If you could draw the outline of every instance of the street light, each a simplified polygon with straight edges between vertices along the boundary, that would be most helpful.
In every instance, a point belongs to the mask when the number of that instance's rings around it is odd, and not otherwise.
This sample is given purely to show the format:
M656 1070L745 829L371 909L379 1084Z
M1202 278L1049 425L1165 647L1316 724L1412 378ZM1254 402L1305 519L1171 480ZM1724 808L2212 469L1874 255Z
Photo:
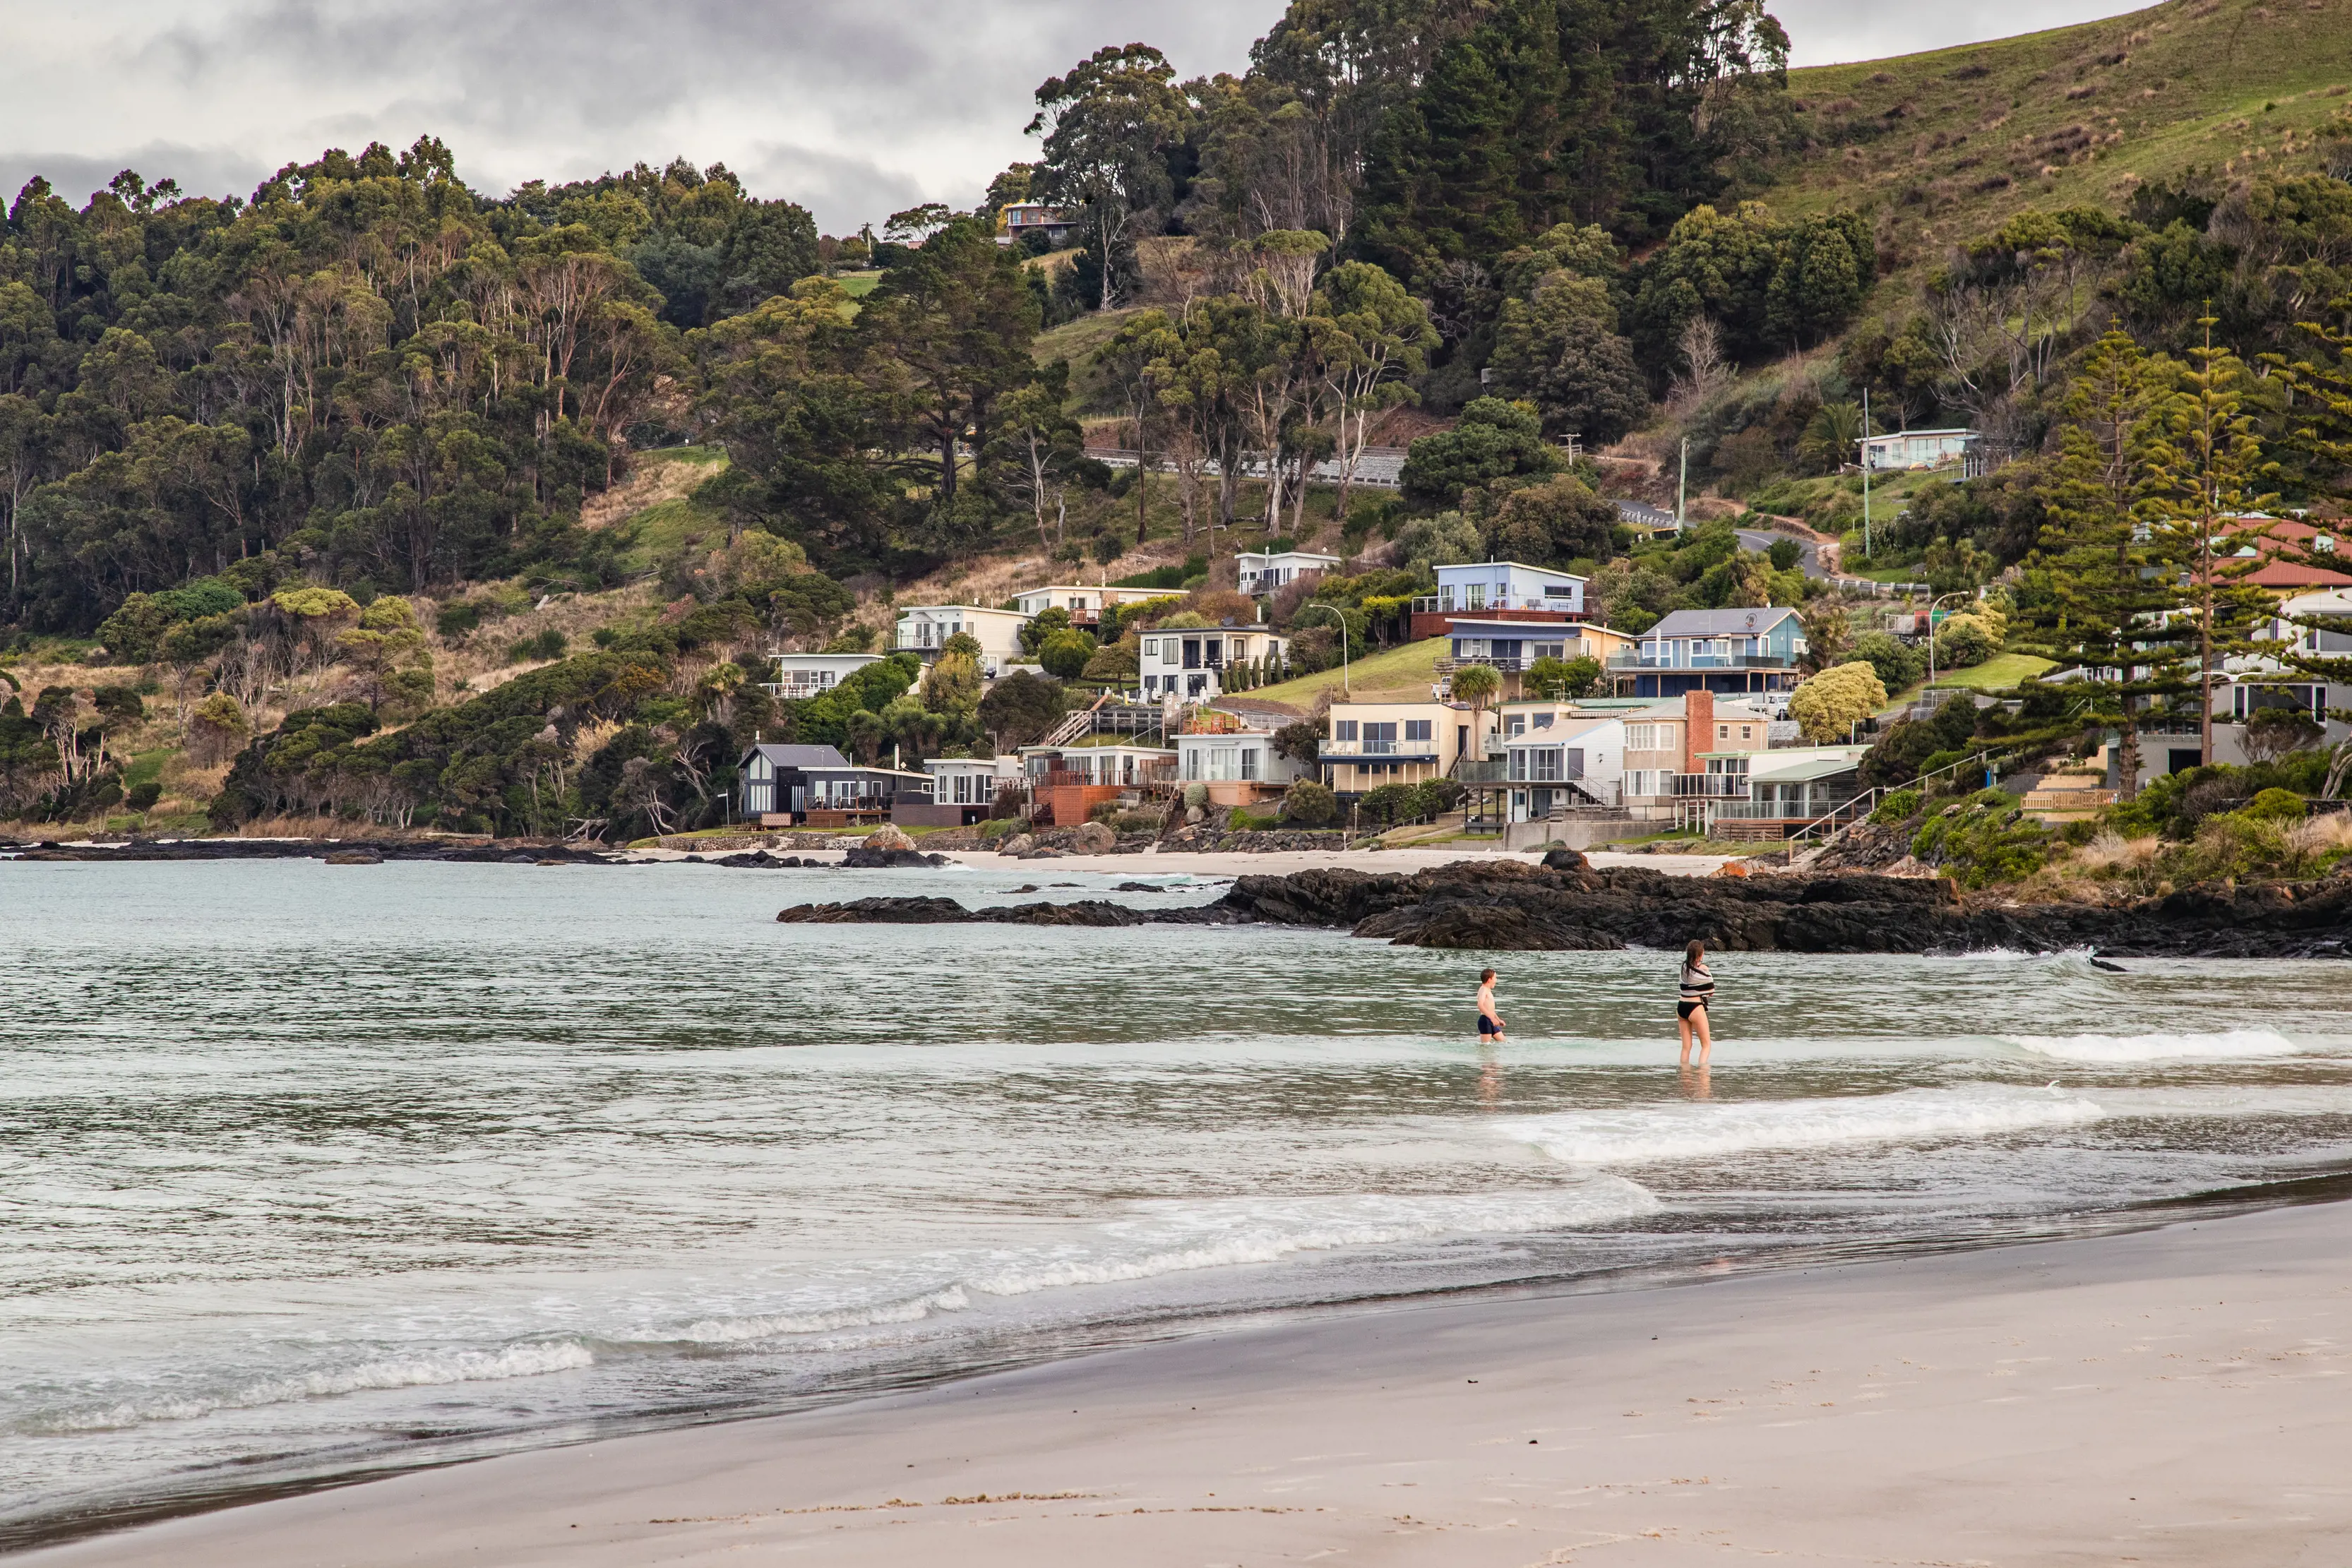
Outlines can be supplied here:
M1973 598L1973 591L1962 590L1938 596L1931 601L1927 612L1927 638L1929 644L1929 671L1927 685L1931 690L1934 685L1936 677L1935 609L1945 600L1952 598Z
M1343 695L1351 696L1351 687L1349 684L1348 649L1349 638L1348 626L1343 613L1338 606L1326 602L1306 605L1307 612L1320 609L1333 613L1338 621L1341 643L1343 674Z

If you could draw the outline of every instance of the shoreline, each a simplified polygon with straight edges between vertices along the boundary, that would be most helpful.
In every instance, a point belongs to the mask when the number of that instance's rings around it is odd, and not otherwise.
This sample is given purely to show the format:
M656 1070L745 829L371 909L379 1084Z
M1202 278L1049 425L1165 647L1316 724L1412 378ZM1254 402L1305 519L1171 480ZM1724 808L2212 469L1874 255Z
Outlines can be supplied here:
M1256 1562L1340 1552L1444 1564L1718 1560L1722 1550L1916 1561L2290 1562L2304 1542L2352 1535L2352 1496L2330 1469L2352 1421L2333 1379L2352 1370L2352 1207L2334 1175L2200 1198L2133 1228L1851 1260L1721 1267L1720 1276L1402 1299L1204 1330L778 1416L727 1419L433 1468L197 1513L25 1552L26 1563L345 1563L719 1562L748 1550L793 1551L824 1563Z

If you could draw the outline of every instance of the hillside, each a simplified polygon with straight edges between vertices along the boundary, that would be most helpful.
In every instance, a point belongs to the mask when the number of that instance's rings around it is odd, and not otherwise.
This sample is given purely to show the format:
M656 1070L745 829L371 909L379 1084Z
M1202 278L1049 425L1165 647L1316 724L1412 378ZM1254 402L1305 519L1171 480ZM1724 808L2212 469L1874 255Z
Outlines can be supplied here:
M2352 8L2337 3L2258 4L2255 0L2176 0L2120 17L1928 53L1790 72L1791 107L1810 145L1780 162L1760 197L1791 215L1850 206L1877 214L1882 262L1895 271L1932 258L1941 246L1991 229L2025 206L2123 205L2139 183L2177 182L2194 169L2229 175L2268 163L2308 169L2317 162L2313 131L2343 107L2352 75Z

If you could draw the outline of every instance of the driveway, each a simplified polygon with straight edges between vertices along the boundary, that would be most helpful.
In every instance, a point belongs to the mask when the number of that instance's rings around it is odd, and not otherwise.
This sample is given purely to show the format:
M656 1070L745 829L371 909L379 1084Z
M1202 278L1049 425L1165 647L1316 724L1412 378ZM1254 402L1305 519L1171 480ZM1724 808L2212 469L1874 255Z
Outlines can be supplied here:
M1739 528L1735 531L1744 549L1758 553L1767 553L1774 543L1783 538L1790 539L1798 545L1800 551L1799 566L1803 575L1811 579L1825 579L1830 575L1821 565L1818 545L1813 541L1792 535L1759 529Z

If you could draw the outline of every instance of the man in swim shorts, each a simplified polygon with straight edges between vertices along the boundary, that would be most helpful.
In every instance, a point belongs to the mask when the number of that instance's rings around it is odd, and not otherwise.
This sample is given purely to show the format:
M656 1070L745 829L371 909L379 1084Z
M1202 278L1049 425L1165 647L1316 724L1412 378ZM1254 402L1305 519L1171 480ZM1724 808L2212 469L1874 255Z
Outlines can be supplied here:
M1496 972L1490 967L1482 971L1476 999L1477 1012L1477 1031L1482 1042L1504 1043L1505 1034L1503 1024L1496 1009L1493 993Z

